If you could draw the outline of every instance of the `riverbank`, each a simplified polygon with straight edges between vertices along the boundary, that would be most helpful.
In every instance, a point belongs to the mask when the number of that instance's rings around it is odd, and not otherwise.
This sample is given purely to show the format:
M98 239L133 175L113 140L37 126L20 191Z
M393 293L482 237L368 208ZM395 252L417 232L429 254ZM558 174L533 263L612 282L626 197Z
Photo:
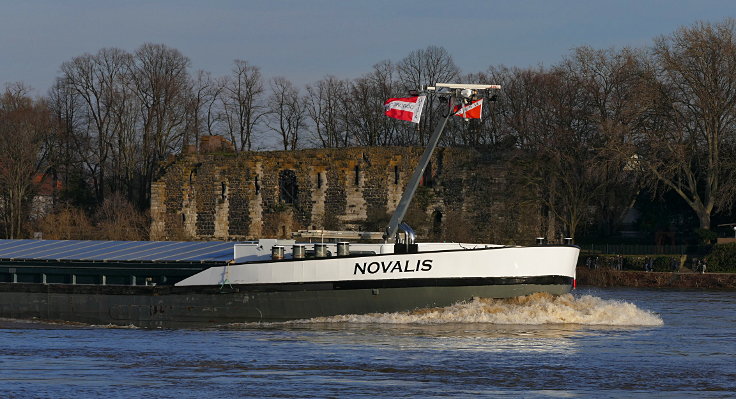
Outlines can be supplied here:
M715 289L736 290L736 273L698 273L681 271L675 272L660 272L626 271L617 270L606 268L590 269L586 267L578 267L576 271L578 285L602 287L625 287L658 288L699 289Z

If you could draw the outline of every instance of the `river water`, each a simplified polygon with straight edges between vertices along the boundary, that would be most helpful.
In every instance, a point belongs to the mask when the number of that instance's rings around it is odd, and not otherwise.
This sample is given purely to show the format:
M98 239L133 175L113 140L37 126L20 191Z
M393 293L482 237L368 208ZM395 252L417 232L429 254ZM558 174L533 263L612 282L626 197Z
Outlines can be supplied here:
M694 397L715 398L736 396L736 292L710 291L676 291L584 288L558 298L540 295L511 300L481 300L446 308L394 314L338 317L277 324L236 324L207 329L154 330L54 324L0 319L0 398L116 398L353 397Z

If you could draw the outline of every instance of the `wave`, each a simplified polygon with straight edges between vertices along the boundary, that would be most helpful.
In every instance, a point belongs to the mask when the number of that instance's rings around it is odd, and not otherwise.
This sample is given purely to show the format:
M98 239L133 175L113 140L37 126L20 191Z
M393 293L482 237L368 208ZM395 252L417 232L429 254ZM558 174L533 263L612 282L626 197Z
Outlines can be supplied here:
M456 304L448 307L423 309L407 312L365 314L367 315L343 315L302 320L293 323L368 323L391 324L434 324L457 323L485 323L501 325L529 325L572 324L606 326L660 326L664 324L662 319L653 312L639 308L631 303L615 300L608 300L589 295L576 297L571 294L555 296L543 292L526 296L504 299L476 298L472 301Z

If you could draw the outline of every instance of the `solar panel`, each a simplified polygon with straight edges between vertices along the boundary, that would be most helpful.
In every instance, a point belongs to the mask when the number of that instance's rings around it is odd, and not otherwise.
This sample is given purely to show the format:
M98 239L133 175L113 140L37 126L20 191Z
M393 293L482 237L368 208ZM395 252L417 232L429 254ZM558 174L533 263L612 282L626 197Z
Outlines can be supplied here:
M233 246L239 242L208 241L192 242L158 241L109 241L87 240L0 240L0 259L11 260L67 260L90 261L144 261L148 262L173 261L191 261L200 262L205 261L224 262L233 259Z

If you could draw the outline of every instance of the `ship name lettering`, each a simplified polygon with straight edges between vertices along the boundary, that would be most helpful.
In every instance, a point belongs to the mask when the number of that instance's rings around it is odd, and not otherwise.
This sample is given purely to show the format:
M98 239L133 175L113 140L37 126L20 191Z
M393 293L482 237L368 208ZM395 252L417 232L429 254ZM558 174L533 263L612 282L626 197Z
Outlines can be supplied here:
M420 259L415 262L408 260L403 261L397 260L376 262L378 261L369 262L355 263L354 271L354 275L363 274L376 274L380 272L384 274L393 273L402 273L422 271L431 271L433 259Z

